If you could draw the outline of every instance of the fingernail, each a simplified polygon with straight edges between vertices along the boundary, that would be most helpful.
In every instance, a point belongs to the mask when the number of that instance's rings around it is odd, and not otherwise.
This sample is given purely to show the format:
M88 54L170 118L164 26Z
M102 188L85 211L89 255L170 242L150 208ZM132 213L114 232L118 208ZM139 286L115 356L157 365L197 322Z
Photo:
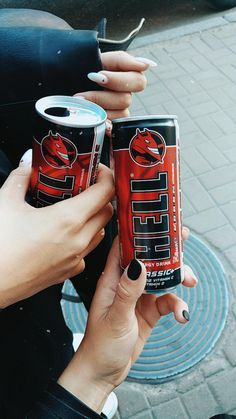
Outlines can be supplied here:
M87 77L92 81L97 83L106 84L108 80L108 79L104 74L100 73L90 72L92 73L87 74Z
M187 310L183 310L182 313L183 316L185 320L189 321L190 319L189 312Z
M143 57L135 57L136 60L142 63L147 64L151 67L156 67L157 65L158 64L154 61Z
M185 277L190 280L191 279L195 281L195 283L198 283L198 279L191 268L189 267L185 267L188 269L185 269Z
M21 159L19 164L22 165L22 164L26 165L30 165L32 162L32 149L30 149L26 151L23 155Z
M138 279L140 275L142 270L142 266L141 265L137 259L133 259L130 263L128 268L127 273L128 278L132 280L136 280Z
M87 99L83 96L81 95L83 94L75 94L74 97L80 99L86 100Z
M106 130L111 131L112 129L112 123L108 120L106 120Z

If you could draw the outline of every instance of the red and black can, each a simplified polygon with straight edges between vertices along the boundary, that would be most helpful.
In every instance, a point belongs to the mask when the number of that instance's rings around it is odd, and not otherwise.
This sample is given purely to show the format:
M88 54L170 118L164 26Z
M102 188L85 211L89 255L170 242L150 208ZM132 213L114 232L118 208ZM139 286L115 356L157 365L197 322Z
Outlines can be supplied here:
M179 127L175 116L143 116L123 118L113 120L113 133L112 137L115 168L115 177L121 258L121 267L125 268L134 257L143 261L147 270L147 282L145 292L153 293L170 289L181 283L183 276L182 216L181 209L180 169L179 156Z
M78 194L95 182L96 178L97 170L102 148L105 130L106 112L100 107L93 103L86 100L75 97L59 96L49 96L41 99L36 102L36 119L33 143L33 155L31 185L31 204L36 207L46 206Z

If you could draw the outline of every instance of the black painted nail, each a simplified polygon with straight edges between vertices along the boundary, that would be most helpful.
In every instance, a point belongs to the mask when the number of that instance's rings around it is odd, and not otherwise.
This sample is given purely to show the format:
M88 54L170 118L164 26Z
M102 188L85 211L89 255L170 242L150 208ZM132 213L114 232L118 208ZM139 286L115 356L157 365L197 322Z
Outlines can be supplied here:
M189 312L187 310L183 310L182 313L183 316L185 320L189 321L190 319Z
M128 268L127 273L128 278L132 280L136 280L138 279L140 275L142 270L142 266L141 265L137 259L133 259L130 263Z

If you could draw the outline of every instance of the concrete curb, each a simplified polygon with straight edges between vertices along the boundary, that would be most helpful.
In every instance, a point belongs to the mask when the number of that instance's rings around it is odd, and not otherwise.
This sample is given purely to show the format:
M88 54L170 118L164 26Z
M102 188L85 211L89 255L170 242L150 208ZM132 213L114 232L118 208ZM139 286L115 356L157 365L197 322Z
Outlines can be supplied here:
M189 24L180 26L175 28L162 31L154 33L155 34L148 35L141 37L135 39L132 44L132 49L147 46L151 44L157 43L169 40L178 38L183 36L192 34L228 24L236 21L236 8L232 8L230 12L225 13L225 11L221 13L216 17L215 16L211 18L200 20L196 22Z

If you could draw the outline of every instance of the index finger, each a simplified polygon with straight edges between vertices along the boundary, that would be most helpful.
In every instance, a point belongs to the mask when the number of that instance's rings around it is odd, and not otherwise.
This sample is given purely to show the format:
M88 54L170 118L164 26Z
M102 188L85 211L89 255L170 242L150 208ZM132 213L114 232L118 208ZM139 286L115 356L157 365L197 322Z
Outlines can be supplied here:
M102 63L105 70L114 71L134 71L141 72L146 70L150 67L150 63L152 62L154 66L154 62L150 60L146 60L148 61L146 62L139 61L140 57L137 59L133 56L123 51L113 51L111 52L101 53Z
M91 186L80 194L74 197L64 201L57 203L51 207L47 207L48 211L51 208L55 207L59 210L64 221L69 223L72 227L75 225L81 228L90 218L98 212L111 201L114 195L114 184L112 172L110 169L102 164L99 164L97 180L96 183Z

